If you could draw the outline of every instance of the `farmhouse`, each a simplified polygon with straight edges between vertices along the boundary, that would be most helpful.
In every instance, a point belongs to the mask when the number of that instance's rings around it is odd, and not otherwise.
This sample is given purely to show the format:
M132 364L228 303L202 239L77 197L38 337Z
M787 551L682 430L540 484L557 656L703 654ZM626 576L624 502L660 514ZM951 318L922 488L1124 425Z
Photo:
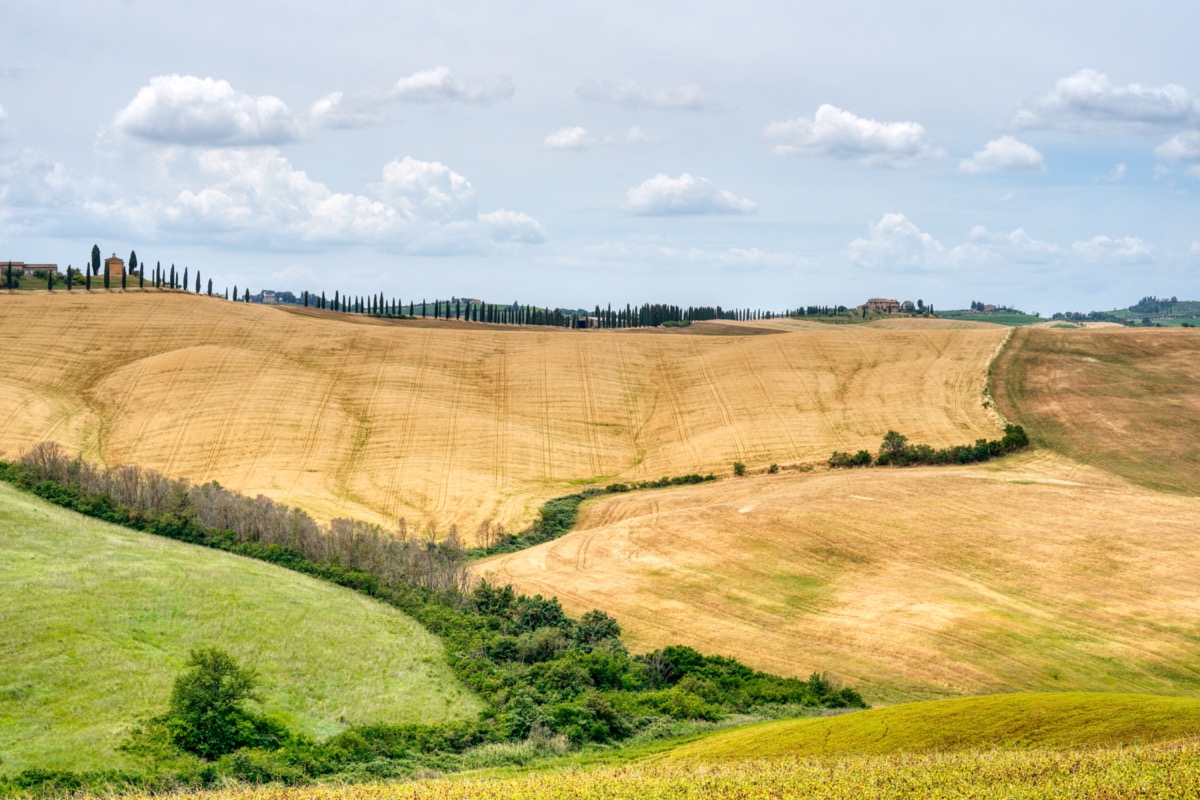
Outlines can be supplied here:
M58 274L58 268L57 264L39 264L27 263L19 261L5 261L0 266L6 270L10 264L13 270L27 276L31 276L38 272Z
M880 298L871 298L866 303L864 308L868 311L874 311L890 313L895 313L901 311L901 306L900 302L894 299Z

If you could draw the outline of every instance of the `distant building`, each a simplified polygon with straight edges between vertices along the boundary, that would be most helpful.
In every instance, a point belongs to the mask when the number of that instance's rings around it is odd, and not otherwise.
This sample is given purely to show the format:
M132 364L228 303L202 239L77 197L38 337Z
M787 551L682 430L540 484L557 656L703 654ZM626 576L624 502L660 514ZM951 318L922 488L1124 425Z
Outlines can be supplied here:
M997 306L993 304L984 304L982 311L987 312L994 312L997 310Z
M125 273L125 261L114 254L111 257L105 260L105 273L109 277L110 284L114 283L119 284L122 277Z
M864 308L868 311L874 311L888 313L895 313L900 312L901 308L900 302L894 299L882 298L871 298L866 303Z
M57 274L58 270L57 264L39 264L27 263L19 261L5 261L0 263L0 269L7 271L10 262L14 272L19 272L23 275L27 276L31 276L38 272L47 272Z
M592 316L581 316L576 319L575 326L578 329L599 328L599 318Z

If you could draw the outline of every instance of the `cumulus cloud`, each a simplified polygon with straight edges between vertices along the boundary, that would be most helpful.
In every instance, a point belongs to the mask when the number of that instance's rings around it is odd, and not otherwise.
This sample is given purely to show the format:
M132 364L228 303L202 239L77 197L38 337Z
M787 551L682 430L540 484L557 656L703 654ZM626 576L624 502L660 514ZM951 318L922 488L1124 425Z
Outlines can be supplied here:
M326 128L359 128L379 124L384 119L377 109L378 103L368 103L359 98L351 98L339 91L327 94L312 104L309 114L311 123L316 126Z
M1159 145L1154 152L1159 159L1172 162L1200 162L1200 130L1191 130L1176 135Z
M1081 69L1072 75L1058 80L1053 89L1017 113L1013 124L1020 128L1054 128L1087 133L1111 133L1191 124L1200 119L1200 101L1190 96L1185 88L1176 84L1166 84L1160 87L1144 86L1137 83L1114 85L1105 74L1092 69Z
M1139 237L1125 236L1118 239L1103 235L1086 240L1076 241L1071 247L1071 252L1086 262L1107 262L1142 263L1150 260L1152 254L1149 246Z
M1037 265L1073 263L1095 265L1141 263L1152 258L1152 249L1141 238L1133 236L1117 238L1101 235L1064 245L1037 239L1020 227L1010 232L993 231L979 225L972 228L960 244L948 247L929 234L922 231L903 214L891 212L884 214L880 221L869 226L868 236L852 240L845 253L852 263L871 268L947 269L964 268L1001 268L1014 264Z
M757 206L752 201L739 197L728 191L719 189L707 179L684 173L675 179L660 173L627 191L625 209L635 215L692 215L715 214L746 214L756 212Z
M629 109L698 110L711 110L717 107L717 102L696 83L662 90L649 90L632 81L609 81L588 79L575 89L576 96L585 101L615 105Z
M131 102L114 116L114 130L129 136L160 143L211 146L239 146L280 144L298 139L302 132L302 124L282 100L269 95L253 96L236 90L225 80L173 74L152 78L148 85L141 88Z
M942 156L942 151L931 148L927 140L924 127L916 122L882 122L861 117L829 104L821 104L813 118L800 118L768 124L763 132L764 138L774 143L773 152L779 155L804 154L856 160L869 164L887 166L903 166Z
M475 189L467 179L440 162L427 162L411 158L397 159L384 165L379 181L362 193L338 193L307 175L274 148L208 148L180 150L162 162L179 189L161 197L121 198L106 204L93 201L87 210L96 217L135 226L149 238L163 232L173 237L201 234L216 241L267 244L280 248L303 248L316 244L370 244L393 250L433 254L484 253L503 245L544 242L545 232L539 222L525 213L501 209L480 214Z
M656 136L648 133L639 126L635 125L628 130L625 135L625 142L628 144L641 144L657 142L660 139Z
M546 136L543 142L543 148L558 150L573 150L586 149L595 143L594 139L589 136L586 128L576 126L572 127L568 126L560 129Z
M944 246L932 236L922 231L902 213L889 212L884 214L880 221L869 225L868 237L855 239L849 244L847 252L849 258L853 263L870 267L920 267L939 260L944 252Z
M76 193L65 166L53 160L46 153L27 148L8 161L0 162L0 206L18 209L60 208L70 203L75 197Z
M398 79L386 94L387 99L409 102L429 103L450 102L481 103L509 99L514 93L514 87L509 79L501 79L490 88L481 80L461 82L453 75L448 67L439 66L434 68L420 71Z
M1043 155L1033 147L1010 136L1003 136L987 143L969 159L961 161L958 168L964 174L977 175L1001 171L1022 171L1045 172Z

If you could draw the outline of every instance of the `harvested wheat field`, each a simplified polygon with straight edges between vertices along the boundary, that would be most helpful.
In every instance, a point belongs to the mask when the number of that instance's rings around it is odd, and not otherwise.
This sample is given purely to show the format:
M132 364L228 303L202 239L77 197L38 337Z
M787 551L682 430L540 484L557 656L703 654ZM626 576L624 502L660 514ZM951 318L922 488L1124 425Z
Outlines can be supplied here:
M680 642L710 653L732 655L766 671L801 676L825 670L878 702L1002 691L1061 689L1182 693L1200 690L1200 553L1195 546L1200 499L1158 494L1041 450L973 467L880 468L733 479L709 485L605 497L586 504L576 531L558 540L478 564L476 572L530 593L556 594L573 613L597 607L614 614L639 650Z
M873 448L889 427L941 446L993 435L995 428L979 402L986 366L1005 331L878 330L867 326L804 326L770 335L686 335L503 327L465 323L385 322L320 312L300 313L179 293L30 292L0 297L7 349L0 366L0 450L9 457L39 440L55 440L97 462L142 466L298 505L323 518L348 515L395 524L397 518L459 525L466 535L489 516L513 528L528 521L539 504L587 482L651 478L695 472L727 473L736 459L753 469L825 460L833 449Z
M1003 411L1023 423L1033 440L1084 463L1107 469L1150 488L1200 496L1200 331L1179 328L1138 330L1120 329L1073 330L1018 330L994 368L994 394Z

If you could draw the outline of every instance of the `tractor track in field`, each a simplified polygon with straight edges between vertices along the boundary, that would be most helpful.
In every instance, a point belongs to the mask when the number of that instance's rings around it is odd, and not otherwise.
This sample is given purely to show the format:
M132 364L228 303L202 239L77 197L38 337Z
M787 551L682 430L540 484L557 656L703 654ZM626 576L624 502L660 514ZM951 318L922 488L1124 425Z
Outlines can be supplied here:
M589 463L592 477L603 474L603 467L601 459L601 444L596 428L599 421L596 410L595 393L587 359L584 352L582 340L576 340L575 345L576 360L582 387L583 401L583 409L585 413L584 426L587 436Z
M738 459L746 457L749 449L739 427L734 420L728 398L713 377L706 360L707 353L702 353L697 343L693 340L691 344L691 353L702 374L704 383L721 418L723 426L728 432L735 446L735 452Z
M633 463L624 469L638 467L645 461L645 449L641 443L641 437L645 423L639 408L636 391L628 364L627 356L619 337L613 337L612 340L616 351L619 381L622 394L622 400L626 413L628 434L633 450Z
M506 487L508 480L506 461L507 444L510 437L509 428L510 424L510 406L508 364L508 356L509 336L498 336L498 346L495 357L495 371L493 379L493 395L495 418L495 424L493 438L492 483L495 488Z
M427 329L422 332L417 349L417 358L411 369L412 380L406 400L402 418L402 429L399 442L394 452L395 462L390 474L387 490L387 496L391 503L389 516L397 519L402 504L401 497L404 490L403 483L405 468L411 456L417 427L415 418L418 402L423 393L426 372L429 364L431 343L433 335L433 329Z
M747 375L751 376L751 386L761 405L769 411L776 421L779 430L783 431L790 445L792 458L799 458L801 451L792 433L791 425L787 423L772 400L759 374L753 367L747 354L745 341L737 341L734 346L740 361Z
M444 426L445 440L439 473L436 499L432 505L432 511L439 514L447 510L451 494L451 477L456 459L459 455L456 446L460 411L464 389L459 382L455 381L450 384L450 406ZM462 366L467 363L467 357L469 338L465 336L459 336L457 357L449 363ZM449 509L453 515L456 509Z
M659 383L661 393L666 402L668 412L674 423L674 429L679 446L686 451L691 468L696 469L697 465L703 463L698 454L693 443L691 433L687 425L687 419L682 407L682 402L672 378L673 374L663 355L659 354L655 375Z

